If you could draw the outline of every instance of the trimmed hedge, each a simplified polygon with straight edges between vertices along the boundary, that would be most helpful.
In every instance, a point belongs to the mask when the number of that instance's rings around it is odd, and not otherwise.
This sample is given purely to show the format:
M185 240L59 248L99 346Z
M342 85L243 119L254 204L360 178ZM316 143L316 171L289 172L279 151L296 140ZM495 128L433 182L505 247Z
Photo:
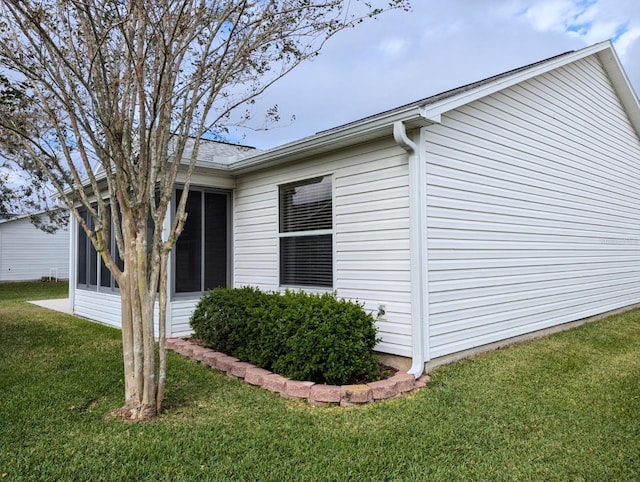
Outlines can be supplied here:
M379 340L372 315L365 312L360 304L336 298L334 294L311 294L304 292L266 293L250 286L238 289L228 288L214 289L200 300L190 321L195 336L209 347L293 379L340 385L380 379L379 366L372 350Z

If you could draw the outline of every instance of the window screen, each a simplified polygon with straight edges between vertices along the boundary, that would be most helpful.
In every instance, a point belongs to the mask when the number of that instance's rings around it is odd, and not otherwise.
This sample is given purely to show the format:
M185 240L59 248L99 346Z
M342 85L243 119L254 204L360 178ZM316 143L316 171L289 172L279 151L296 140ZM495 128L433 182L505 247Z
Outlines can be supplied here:
M186 209L188 216L182 233L178 239L175 248L175 293L181 293L200 292L218 287L225 287L228 283L228 223L229 195L225 193L209 192L195 189L191 189L187 200ZM180 198L183 190L177 189L176 194L176 203Z
M176 271L175 288L176 292L192 292L201 291L202 275L202 237L201 233L202 223L202 208L201 193L197 191L189 193L185 209L188 215L182 232L175 245ZM176 191L176 199L179 200L182 194L181 190Z
M78 223L77 278L77 286L96 286L98 277L98 255L89 238L82 227ZM79 214L87 223L90 229L94 229L94 221L85 209L80 209Z

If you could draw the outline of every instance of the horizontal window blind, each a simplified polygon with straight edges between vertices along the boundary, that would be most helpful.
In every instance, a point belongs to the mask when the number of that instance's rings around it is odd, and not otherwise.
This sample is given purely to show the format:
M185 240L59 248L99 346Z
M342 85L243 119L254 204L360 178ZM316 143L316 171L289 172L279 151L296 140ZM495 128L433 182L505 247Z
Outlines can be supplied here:
M280 210L280 285L288 286L333 287L333 247L331 230L333 226L332 207L332 176L325 176L280 186L279 192Z
M280 186L280 233L286 233L315 230L332 229L332 185L330 176L326 176Z
M333 283L332 234L326 235L296 236L280 238L280 279L282 285L325 287L332 287Z

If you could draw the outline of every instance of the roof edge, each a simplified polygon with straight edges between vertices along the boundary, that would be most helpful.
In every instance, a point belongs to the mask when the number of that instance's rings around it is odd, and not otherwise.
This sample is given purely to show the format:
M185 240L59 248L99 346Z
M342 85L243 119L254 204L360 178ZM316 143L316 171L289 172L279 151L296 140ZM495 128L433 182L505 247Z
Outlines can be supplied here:
M47 212L64 211L68 209L62 206L58 206L51 209L43 209L36 212L30 213L22 213L18 215L8 218L0 218L0 224L5 224L11 222L23 220L31 218L35 216L38 216L49 213Z
M495 80L441 100L425 107L425 115L427 119L437 122L443 114L481 98L535 77L572 63L595 54L608 50L613 51L612 43L608 40L579 50L567 53L533 64L528 68L517 69L510 75L499 75Z
M228 167L232 173L242 173L286 161L321 153L340 146L352 145L391 132L393 123L401 120L410 128L423 127L431 124L440 123L442 114L501 90L595 54L599 56L616 89L620 95L636 130L640 133L640 107L638 101L617 57L612 42L608 40L574 51L568 52L518 68L405 105L318 133L314 135L279 146L231 163Z
M305 157L334 149L339 146L354 145L378 137L387 133L392 134L393 122L402 121L410 128L422 127L433 123L424 117L424 109L417 105L410 105L403 108L387 112L323 132L267 150L254 156L239 160L229 165L231 171L238 174L265 167L272 164L295 158Z
M631 83L625 71L613 46L611 48L598 52L598 57L611 82L616 93L619 97L623 108L629 119L631 124L640 139L640 103Z

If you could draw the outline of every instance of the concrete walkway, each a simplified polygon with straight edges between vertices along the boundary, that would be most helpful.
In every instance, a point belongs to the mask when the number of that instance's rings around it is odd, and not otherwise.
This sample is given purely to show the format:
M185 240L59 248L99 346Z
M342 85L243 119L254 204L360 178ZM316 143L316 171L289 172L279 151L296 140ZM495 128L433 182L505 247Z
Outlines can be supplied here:
M68 314L73 314L71 309L70 302L69 298L64 298L62 299L43 300L33 301L29 301L29 303L52 310Z

